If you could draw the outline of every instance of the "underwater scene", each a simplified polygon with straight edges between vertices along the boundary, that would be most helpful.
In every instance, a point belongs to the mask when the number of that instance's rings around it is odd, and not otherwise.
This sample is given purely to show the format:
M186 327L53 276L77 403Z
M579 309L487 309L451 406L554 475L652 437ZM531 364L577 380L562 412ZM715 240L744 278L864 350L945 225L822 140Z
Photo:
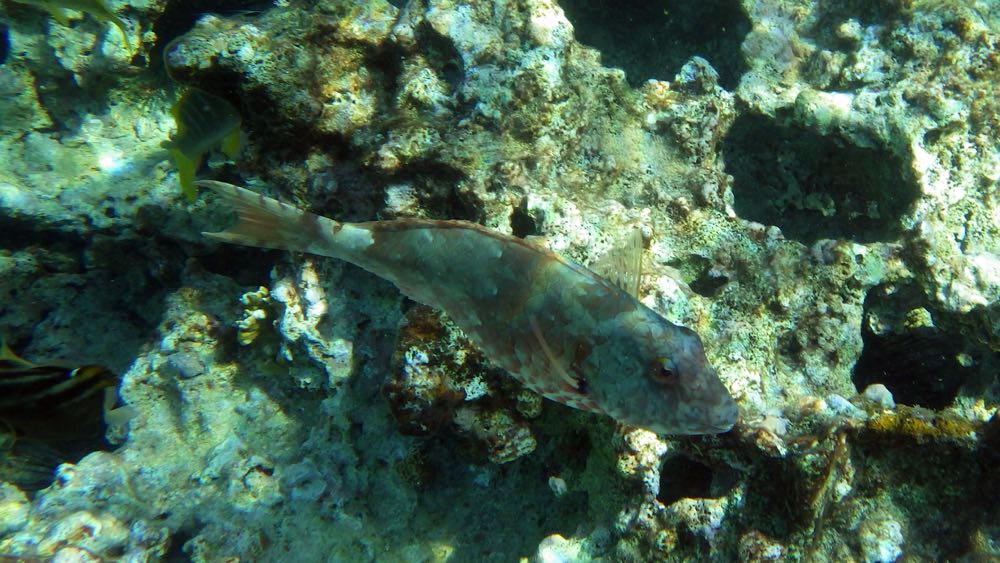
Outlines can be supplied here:
M504 562L789 561L793 562L1000 561L1000 0L0 0L0 562Z

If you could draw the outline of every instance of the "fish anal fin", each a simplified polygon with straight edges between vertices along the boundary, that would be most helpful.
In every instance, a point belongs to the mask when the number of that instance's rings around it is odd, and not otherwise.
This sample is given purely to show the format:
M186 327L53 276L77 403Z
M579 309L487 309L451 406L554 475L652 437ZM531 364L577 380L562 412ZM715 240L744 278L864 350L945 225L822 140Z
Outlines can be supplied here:
M195 184L195 175L200 164L202 155L198 155L194 158L190 158L177 148L171 148L170 153L173 158L178 169L179 182L181 186L182 191L189 202L193 202L196 198L197 190Z
M238 125L227 135L223 139L221 143L221 149L224 154L231 159L235 159L239 152L242 144L242 134L241 129Z

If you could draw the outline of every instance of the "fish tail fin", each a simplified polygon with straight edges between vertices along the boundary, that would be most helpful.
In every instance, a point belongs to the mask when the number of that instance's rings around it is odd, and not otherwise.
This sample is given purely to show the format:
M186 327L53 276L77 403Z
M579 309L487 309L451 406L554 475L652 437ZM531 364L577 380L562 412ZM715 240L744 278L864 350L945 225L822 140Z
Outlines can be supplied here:
M216 232L203 232L205 236L226 242L256 247L305 252L327 256L339 256L332 241L333 235L340 230L341 224L333 220L310 213L293 206L228 183L204 180L196 182L197 186L208 188L217 194L223 202L236 211L239 217L237 224L224 231Z

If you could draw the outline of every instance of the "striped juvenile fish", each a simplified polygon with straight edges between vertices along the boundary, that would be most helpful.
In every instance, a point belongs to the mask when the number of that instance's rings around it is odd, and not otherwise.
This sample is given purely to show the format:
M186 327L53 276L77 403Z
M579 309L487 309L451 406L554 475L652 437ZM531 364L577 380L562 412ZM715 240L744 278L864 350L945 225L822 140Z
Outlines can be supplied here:
M198 184L213 190L240 215L238 223L226 231L204 234L231 243L304 252L346 260L394 283L407 297L444 311L485 354L526 386L548 398L579 409L606 415L620 422L665 434L703 434L729 431L738 417L736 404L708 362L698 336L689 329L671 324L626 292L595 273L545 249L470 222L411 219L342 224L226 183L205 180Z
M19 358L5 343L0 345L0 423L13 429L16 436L49 439L68 439L87 436L98 436L103 433L102 416L111 412L117 399L116 389L119 381L119 377L103 366L89 365L70 367L54 364L40 365Z

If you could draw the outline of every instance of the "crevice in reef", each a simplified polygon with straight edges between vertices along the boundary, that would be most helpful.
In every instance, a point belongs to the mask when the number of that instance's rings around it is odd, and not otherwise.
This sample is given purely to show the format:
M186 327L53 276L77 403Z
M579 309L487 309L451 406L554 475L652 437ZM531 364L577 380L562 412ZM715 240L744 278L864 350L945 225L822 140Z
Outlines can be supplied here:
M746 68L739 46L752 26L736 0L707 0L700 2L627 0L620 2L608 2L601 0L563 0L560 4L574 27L577 40L601 51L605 65L624 69L631 85L638 86L650 79L669 80L693 55L705 58L718 72L720 85L728 89L734 89Z
M0 23L0 65L5 64L10 52L10 46L9 29L7 25Z
M934 309L916 286L903 286L894 289L887 286L879 286L870 291L865 301L862 327L863 351L853 371L852 380L859 390L875 383L881 383L891 391L897 403L940 410L950 405L963 388L996 385L995 374L1000 364L1000 355L989 348L989 344L978 329L981 310L963 314L950 313Z
M721 498L730 493L737 483L738 477L737 473L728 467L714 468L684 455L676 455L666 458L661 468L659 489L656 499L666 506L684 498L700 499L713 498Z
M725 138L723 147L727 172L733 176L734 209L744 219L779 227L787 238L810 244L821 239L845 239L861 243L896 240L903 231L901 219L911 209L919 194L918 185L901 159L888 150L856 147L836 137L823 135L796 127L782 125L767 117L754 115L738 118Z
M159 70L162 66L162 51L174 39L186 33L192 29L199 18L210 13L216 13L223 16L235 14L252 15L273 7L273 2L265 0L178 0L168 2L161 15L153 22L153 30L156 35L156 43L150 53L150 67Z

